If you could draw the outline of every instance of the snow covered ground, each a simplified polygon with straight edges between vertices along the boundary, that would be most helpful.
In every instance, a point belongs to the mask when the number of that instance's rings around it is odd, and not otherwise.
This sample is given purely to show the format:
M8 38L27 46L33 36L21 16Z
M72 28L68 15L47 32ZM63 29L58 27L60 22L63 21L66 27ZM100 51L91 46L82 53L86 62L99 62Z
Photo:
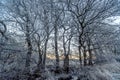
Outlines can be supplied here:
M54 74L55 66L55 61L53 60L47 60L46 70L44 74L42 75L46 78L43 80L120 80L120 63L114 60L113 61L99 64L95 64L92 66L85 66L84 68L84 66L80 68L79 63L79 62L75 60L71 60L70 63L70 70L69 74L64 73L64 71L62 67L63 66L63 62L62 59L60 63L61 67L61 72L57 74L55 72ZM13 80L12 77L16 76L20 75L19 77L21 78L22 75L23 78L24 74L23 76L21 72L21 74L19 72L18 74L19 75L15 74L17 73L16 70L11 69L13 70L11 71L7 71L3 73L0 73L0 78L1 76L0 80ZM37 80L41 80L41 78L37 77L39 78L34 79ZM21 80L26 80L22 78Z
M120 80L120 63L114 60L113 61L105 63L100 64L96 64L92 66L90 66L82 67L80 70L78 66L79 66L79 63L72 61L72 63L70 67L71 67L70 73L68 74L64 74L66 73L62 72L59 74L52 73L48 70L47 69L48 73L47 76L48 74L50 78L47 79L49 80L53 79L51 80ZM62 64L62 61L61 62Z

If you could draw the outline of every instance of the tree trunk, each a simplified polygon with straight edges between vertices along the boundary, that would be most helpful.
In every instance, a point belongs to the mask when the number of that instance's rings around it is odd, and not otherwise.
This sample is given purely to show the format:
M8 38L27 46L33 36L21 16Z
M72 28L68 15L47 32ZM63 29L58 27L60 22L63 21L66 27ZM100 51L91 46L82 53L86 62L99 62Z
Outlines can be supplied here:
M93 65L92 60L92 53L90 49L89 54L89 65Z
M54 33L55 37L55 51L56 63L56 71L59 70L59 60L58 47L57 37L58 35L57 36L58 31L57 26L53 27L55 28L55 35Z
M71 38L68 43L68 52L67 55L65 51L64 55L65 58L64 59L64 69L66 73L69 73L69 58L70 52L70 48ZM66 52L66 50L65 45L64 48Z
M38 43L38 50L39 56L38 60L39 58L37 66L38 68L37 67L38 72L41 71L42 61L42 52L40 48L40 45Z
M81 50L81 46L78 47L79 51L79 58L80 66L82 66L82 59Z
M79 53L79 58L80 66L82 66L82 57L81 50L83 46L82 39L82 37L84 30L83 24L79 24L82 26L81 32L82 31L79 35L78 41L79 45L78 47L79 51L78 49Z
M70 55L66 54L64 60L64 71L67 73L69 73L69 56Z
M84 66L88 65L87 64L87 59L86 50L84 46L83 56L84 54Z
M48 37L45 43L44 53L43 60L43 69L45 69L46 61L46 55L47 49Z
M32 45L30 37L29 26L26 26L26 39L28 50L26 58L26 61L25 66L26 70L25 70L28 75L30 72L30 65L31 59L32 49Z
M90 48L90 45L88 45L89 57L89 63L87 64L92 65L93 65L92 60L92 52Z

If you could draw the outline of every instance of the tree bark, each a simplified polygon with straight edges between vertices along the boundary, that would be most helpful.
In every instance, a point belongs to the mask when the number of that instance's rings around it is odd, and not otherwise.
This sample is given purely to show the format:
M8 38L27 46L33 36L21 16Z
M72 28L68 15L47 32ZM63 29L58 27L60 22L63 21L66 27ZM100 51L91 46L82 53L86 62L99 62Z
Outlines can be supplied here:
M26 39L28 50L26 58L26 62L25 65L26 69L26 73L29 74L30 72L30 65L31 59L32 49L32 45L30 37L30 33L28 24L27 23L26 30Z
M42 66L42 51L41 51L39 43L38 44L38 50L39 56L38 60L39 58L37 66L38 67L37 70L40 71Z
M59 60L58 47L57 37L58 35L57 36L58 31L57 26L54 26L55 32L54 36L55 34L55 51L56 63L56 70L60 69L59 68Z
M46 61L46 55L47 49L48 37L47 40L45 42L44 54L43 59L43 69L45 69Z
M89 65L93 65L92 60L92 53L90 49L89 54Z
M66 54L64 60L64 71L67 73L69 73L69 54Z
M86 50L84 46L83 56L84 54L84 66L88 65L87 64L87 59Z

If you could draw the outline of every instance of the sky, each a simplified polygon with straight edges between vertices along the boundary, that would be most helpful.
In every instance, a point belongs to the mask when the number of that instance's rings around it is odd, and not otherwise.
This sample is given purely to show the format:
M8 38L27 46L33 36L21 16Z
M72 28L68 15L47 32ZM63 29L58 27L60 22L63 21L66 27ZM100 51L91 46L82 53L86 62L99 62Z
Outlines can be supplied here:
M109 19L111 23L109 24L116 25L120 25L120 16L117 16L113 17Z
M115 17L116 20L112 23L117 24L119 25L120 23L120 16Z

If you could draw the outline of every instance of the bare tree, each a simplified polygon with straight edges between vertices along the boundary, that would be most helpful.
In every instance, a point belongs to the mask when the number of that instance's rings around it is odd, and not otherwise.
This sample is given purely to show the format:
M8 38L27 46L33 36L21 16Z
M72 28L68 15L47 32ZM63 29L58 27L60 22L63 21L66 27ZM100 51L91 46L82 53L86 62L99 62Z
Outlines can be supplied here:
M72 16L74 20L77 25L78 35L79 40L78 41L79 47L78 47L80 59L80 63L82 62L81 59L82 61L81 56L81 48L83 48L84 49L83 51L85 50L85 46L86 43L84 38L86 37L83 35L87 34L85 33L85 29L90 26L93 26L93 24L96 25L98 23L103 23L100 21L102 21L107 18L113 15L113 13L114 13L118 10L117 7L116 2L117 0L116 1L110 0L105 1L105 0L98 1L92 0L93 1L88 0L84 1L83 0L79 0L75 2L73 1L67 0L68 7L68 11L70 11ZM86 66L86 52L83 52L84 54L84 63Z
M55 50L56 64L56 70L58 70L60 65L59 64L60 61L59 60L58 45L58 32L60 31L58 31L61 25L61 17L63 13L63 11L62 10L56 0L56 2L51 1L51 17L53 17L52 20L52 22L54 30L54 40Z
M20 25L21 30L24 32L26 39L25 40L27 44L27 52L26 59L25 68L25 72L29 74L30 72L30 66L32 51L32 41L31 38L32 40L31 35L35 32L34 23L35 25L36 16L38 15L33 16L31 15L35 13L31 12L33 11L33 7L28 5L32 5L32 2L31 1L27 1L21 0L23 1L16 0L12 0L11 3L12 7L8 7L9 11L13 12L12 13L12 17L15 18L16 22Z
M64 25L63 27L63 37L62 35L63 39L63 43L64 57L64 62L63 66L66 73L70 72L69 71L69 58L71 50L70 51L71 47L71 42L73 35L73 27L72 29L70 25L67 29Z

